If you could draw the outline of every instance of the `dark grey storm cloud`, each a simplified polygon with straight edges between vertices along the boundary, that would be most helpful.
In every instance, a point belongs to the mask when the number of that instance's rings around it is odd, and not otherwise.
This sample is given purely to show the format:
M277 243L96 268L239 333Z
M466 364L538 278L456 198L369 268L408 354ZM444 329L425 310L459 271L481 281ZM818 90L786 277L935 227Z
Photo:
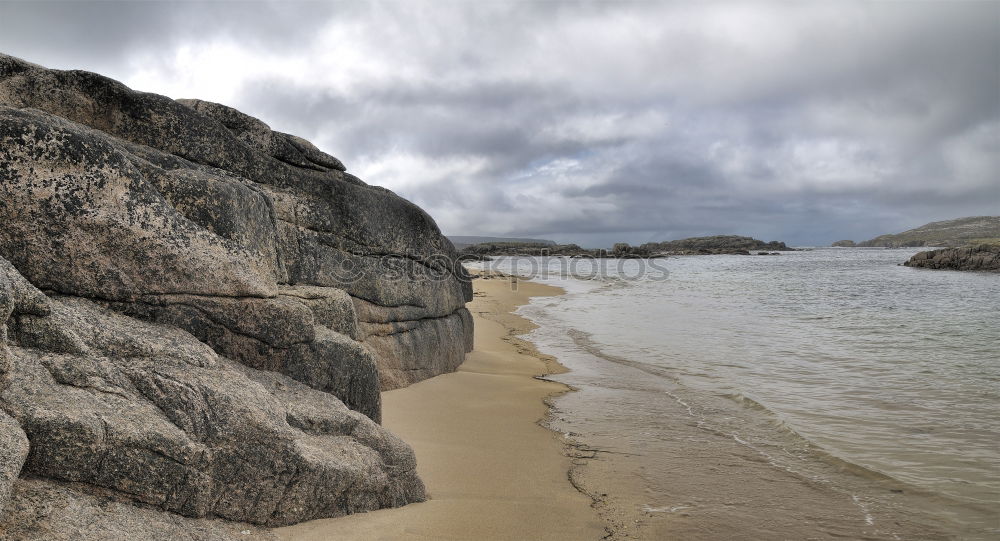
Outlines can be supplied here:
M221 101L259 117L278 129L309 137L369 182L389 187L426 208L448 233L547 237L597 246L620 240L639 242L702 234L739 233L814 245L842 238L862 239L940 219L1000 212L1000 4L993 2L760 3L586 2L451 2L212 2L38 2L0 3L0 50L47 66L98 70L141 90Z

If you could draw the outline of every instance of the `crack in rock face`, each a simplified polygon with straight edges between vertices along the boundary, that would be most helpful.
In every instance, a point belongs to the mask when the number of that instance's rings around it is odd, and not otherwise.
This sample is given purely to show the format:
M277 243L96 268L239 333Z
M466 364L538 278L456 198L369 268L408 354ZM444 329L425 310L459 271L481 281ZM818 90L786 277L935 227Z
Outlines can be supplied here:
M370 185L347 173L343 163L300 138L271 130L264 122L221 104L136 92L115 81L89 72L51 70L0 54L0 533L0 538L97 539L103 531L154 532L135 525L156 522L168 530L201 532L194 539L247 538L228 520L269 527L405 504L425 498L410 447L380 427L380 392L456 369L472 346L471 283L452 246L426 212L388 190ZM63 518L39 512L40 505L59 509Z

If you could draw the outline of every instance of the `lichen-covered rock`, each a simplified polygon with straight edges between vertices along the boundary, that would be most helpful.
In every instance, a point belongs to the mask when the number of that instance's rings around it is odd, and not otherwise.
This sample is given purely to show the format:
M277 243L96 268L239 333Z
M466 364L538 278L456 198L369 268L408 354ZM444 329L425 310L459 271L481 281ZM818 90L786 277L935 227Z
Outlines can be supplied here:
M1000 272L1000 245L985 244L956 248L949 248L920 252L911 257L904 265L910 267L989 272Z
M94 506L52 487L19 491L26 478L67 482L97 501L110 497L189 517L214 517L262 525L276 525L404 504L424 498L409 447L380 428L380 392L455 369L472 345L472 320L464 306L471 298L471 284L451 245L424 211L389 191L366 183L346 172L343 163L298 137L273 131L259 120L220 104L136 92L117 82L89 72L51 70L0 54L0 410L0 522L28 516L18 497L57 498L61 507L85 513ZM58 527L40 520L66 539L77 526ZM3 507L21 510L5 517Z

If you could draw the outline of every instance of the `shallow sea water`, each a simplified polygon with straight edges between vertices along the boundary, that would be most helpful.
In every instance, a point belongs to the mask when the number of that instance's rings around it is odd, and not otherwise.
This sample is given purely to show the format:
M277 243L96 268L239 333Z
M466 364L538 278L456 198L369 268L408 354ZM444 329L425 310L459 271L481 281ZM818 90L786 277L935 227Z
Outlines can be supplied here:
M683 432L662 421L667 416L685 416L689 425L731 438L771 465L849 496L867 524L879 519L867 508L916 507L953 536L971 539L1000 538L1000 275L934 271L897 266L917 250L837 249L787 252L780 256L692 256L654 260L576 260L564 258L502 258L482 264L494 270L527 276L568 289L565 296L535 299L519 312L541 326L526 338L571 369L557 378L581 390L556 400L556 429L612 440L629 438L631 455L646 453L652 462L672 451L672 439ZM666 467L640 473L651 497L646 506L654 512L679 506L656 500L658 482L666 487ZM899 537L884 526L876 536Z

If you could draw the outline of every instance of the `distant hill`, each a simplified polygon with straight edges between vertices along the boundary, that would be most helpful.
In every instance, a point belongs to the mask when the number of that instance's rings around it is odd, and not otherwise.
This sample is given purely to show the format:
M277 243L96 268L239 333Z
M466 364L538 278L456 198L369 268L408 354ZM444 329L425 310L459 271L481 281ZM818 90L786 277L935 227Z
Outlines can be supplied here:
M870 240L861 242L856 245L863 247L954 247L975 244L990 243L995 244L1000 243L1000 216L978 216L929 223L914 229L895 234L882 235Z
M492 237L486 236L446 236L454 245L456 249L460 250L465 247L472 245L487 243L520 243L550 245L556 245L555 241L542 239L520 238Z

